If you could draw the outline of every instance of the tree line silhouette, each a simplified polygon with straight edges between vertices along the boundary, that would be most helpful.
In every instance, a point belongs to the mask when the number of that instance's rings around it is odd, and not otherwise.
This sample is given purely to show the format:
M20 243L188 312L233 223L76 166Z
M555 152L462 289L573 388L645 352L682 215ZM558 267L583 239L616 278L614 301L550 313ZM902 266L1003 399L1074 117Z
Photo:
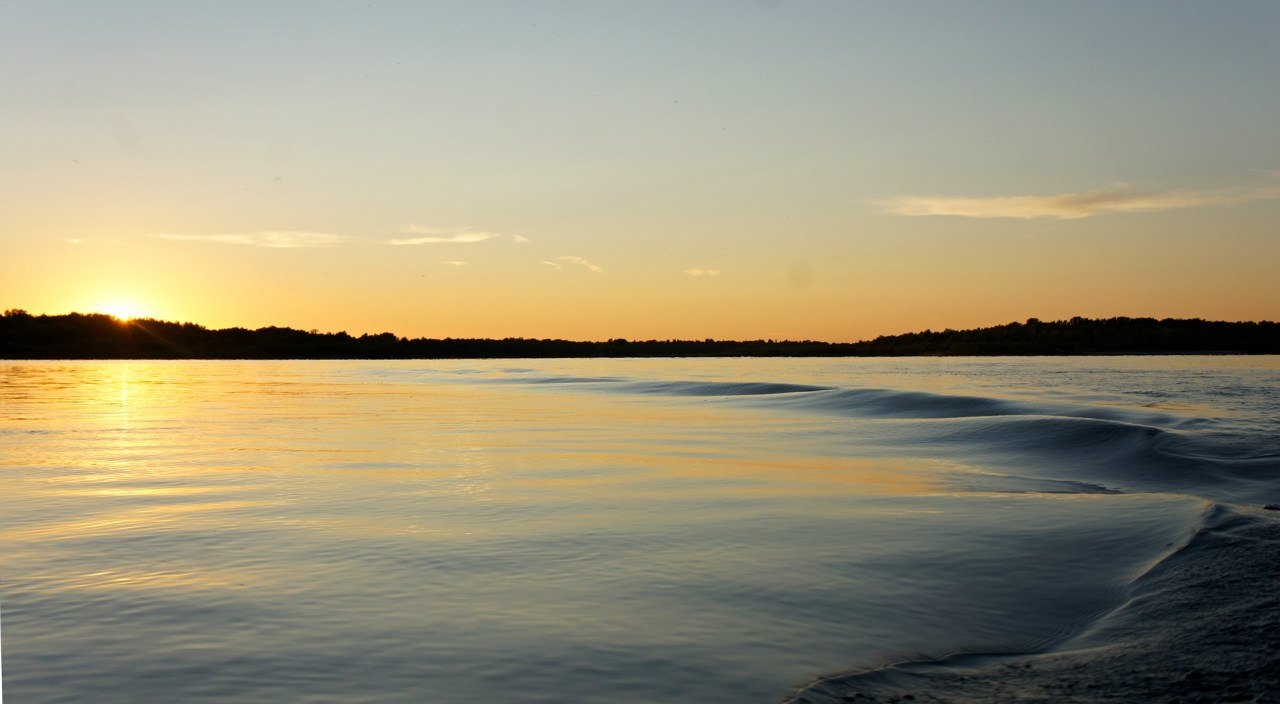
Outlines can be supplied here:
M1207 353L1280 354L1280 322L1219 322L1196 319L1113 318L1097 319L1076 318L1048 323L1035 319L987 328L917 332L852 343L778 340L635 340L579 341L520 338L403 338L388 332L353 336L345 332L325 333L280 327L208 329L200 325L147 319L122 320L103 314L32 315L22 310L7 310L0 318L0 359L386 359L642 357L899 356L1179 354Z

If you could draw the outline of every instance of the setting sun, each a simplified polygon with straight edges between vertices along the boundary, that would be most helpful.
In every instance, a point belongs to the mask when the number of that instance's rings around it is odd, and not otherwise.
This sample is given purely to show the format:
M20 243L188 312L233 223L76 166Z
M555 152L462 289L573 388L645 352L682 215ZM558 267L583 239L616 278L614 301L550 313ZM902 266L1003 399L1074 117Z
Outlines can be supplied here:
M109 315L122 321L127 321L138 318L145 317L146 313L142 306L130 300L118 299L99 303L94 306L94 311Z

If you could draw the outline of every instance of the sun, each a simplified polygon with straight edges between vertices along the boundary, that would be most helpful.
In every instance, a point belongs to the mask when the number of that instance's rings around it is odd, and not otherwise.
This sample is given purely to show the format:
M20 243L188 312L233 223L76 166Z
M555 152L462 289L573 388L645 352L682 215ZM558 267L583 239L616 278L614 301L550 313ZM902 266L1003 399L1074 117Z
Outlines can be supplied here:
M115 300L104 301L94 306L95 310L125 322L146 316L146 312L142 306L133 301L125 299L113 299Z

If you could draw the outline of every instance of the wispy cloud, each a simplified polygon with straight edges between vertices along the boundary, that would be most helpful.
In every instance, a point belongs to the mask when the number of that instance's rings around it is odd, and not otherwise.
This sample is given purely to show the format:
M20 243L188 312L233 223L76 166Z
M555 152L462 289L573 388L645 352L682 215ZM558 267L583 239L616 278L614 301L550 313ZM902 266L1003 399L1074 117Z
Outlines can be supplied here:
M86 240L82 238L68 238L64 240L64 241L70 244L77 245L85 244Z
M442 261L441 264L457 267L465 266L468 263L464 261L452 260Z
M482 242L497 237L497 233L478 231L467 229L444 229L428 228L416 225L411 225L403 230L409 234L419 235L414 237L390 239L387 243L393 245L455 244L465 244Z
M554 261L542 261L541 264L547 265L558 271L562 269L565 263L580 266L593 273L604 273L603 268L583 258L575 256L557 256Z
M886 212L904 216L935 216L944 215L973 218L1018 218L1023 219L1046 218L1074 219L1114 213L1130 213L1153 212L1195 207L1237 204L1252 201L1280 198L1280 185L1275 177L1268 183L1240 188L1217 190L1178 189L1160 192L1142 192L1125 185L1095 191L1044 196L1026 195L982 197L903 196L884 202Z
M259 231L261 232L214 234L186 234L164 233L151 236L156 238L175 241L208 242L276 248L314 248L331 247L351 241L350 237L340 235L325 233L290 231Z
M502 237L509 237L513 243L519 245L528 244L532 241L518 234L503 235L499 233L477 230L469 228L431 228L418 225L411 225L403 229L404 233L415 236L390 239L387 243L393 245L457 244L471 244Z
M719 276L721 272L717 269L693 268L683 270L684 274L697 277L707 276L712 277Z

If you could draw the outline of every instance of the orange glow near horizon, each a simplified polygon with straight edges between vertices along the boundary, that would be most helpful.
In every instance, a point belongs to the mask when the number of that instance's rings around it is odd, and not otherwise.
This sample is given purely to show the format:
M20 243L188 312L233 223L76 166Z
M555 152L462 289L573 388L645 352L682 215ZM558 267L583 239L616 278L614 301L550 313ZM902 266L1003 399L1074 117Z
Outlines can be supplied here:
M131 300L125 299L112 299L92 305L92 312L103 313L124 322L149 316L145 308L141 305Z

